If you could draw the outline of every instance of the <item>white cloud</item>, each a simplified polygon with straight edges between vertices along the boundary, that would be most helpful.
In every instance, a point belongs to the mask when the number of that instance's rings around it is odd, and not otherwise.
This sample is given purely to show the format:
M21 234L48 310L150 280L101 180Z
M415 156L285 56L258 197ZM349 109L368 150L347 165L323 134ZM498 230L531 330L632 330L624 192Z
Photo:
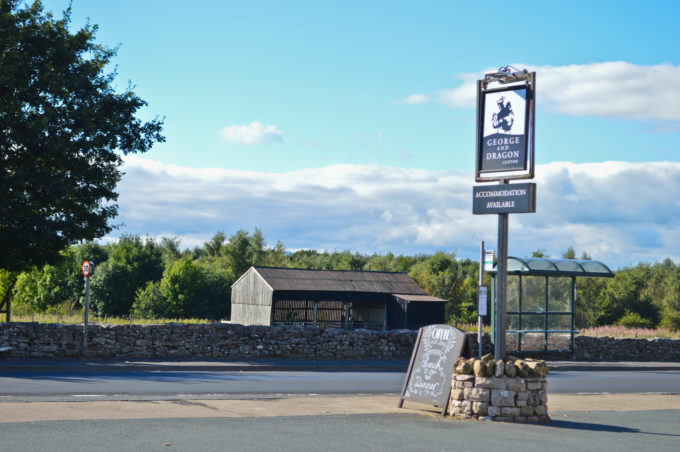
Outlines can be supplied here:
M494 248L497 235L497 219L494 215L475 216L471 214L473 173L465 171L429 171L370 165L340 165L282 173L246 172L215 168L198 170L169 165L131 156L125 158L125 175L119 186L120 222L126 224L119 232L179 237L185 246L200 245L220 229L229 234L241 229L261 228L272 244L280 240L290 249L306 248L404 254L457 250L458 256L476 258L480 241L485 239L488 248ZM651 162L645 163L605 162L587 164L555 163L537 166L537 213L512 215L510 223L510 255L525 256L537 249L545 249L556 258L571 245L580 254L583 250L615 267L670 257L676 261L680 260L680 186L680 162Z
M220 130L220 136L225 140L229 142L252 145L253 144L266 144L283 141L283 132L279 130L273 125L267 125L258 121L254 121L247 125L234 125L226 127Z
M430 100L428 96L423 94L411 94L405 98L400 100L395 101L396 104L410 105L414 105L428 103Z
M645 66L619 61L578 65L556 66L528 66L515 63L515 67L528 69L537 73L537 107L564 114L576 116L599 116L643 120L651 119L676 121L680 120L680 67L669 64ZM482 78L484 73L495 72L495 69L488 69L478 74L464 74L459 77L464 83L455 88L441 91L438 96L439 102L458 108L476 108L476 80Z

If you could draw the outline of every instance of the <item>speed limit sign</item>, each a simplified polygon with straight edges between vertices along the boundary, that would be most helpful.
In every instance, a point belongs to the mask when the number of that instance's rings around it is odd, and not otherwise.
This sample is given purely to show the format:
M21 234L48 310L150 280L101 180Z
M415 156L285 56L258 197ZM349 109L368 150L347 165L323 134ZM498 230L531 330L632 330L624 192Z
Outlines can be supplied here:
M93 263L88 261L84 261L82 264L82 268L81 266L83 276L87 277L91 276L92 273L94 269L94 267Z

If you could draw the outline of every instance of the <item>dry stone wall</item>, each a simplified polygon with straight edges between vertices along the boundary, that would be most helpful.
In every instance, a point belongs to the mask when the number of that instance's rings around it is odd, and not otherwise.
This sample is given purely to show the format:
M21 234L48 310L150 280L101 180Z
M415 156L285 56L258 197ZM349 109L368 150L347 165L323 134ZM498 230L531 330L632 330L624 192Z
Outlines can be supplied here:
M676 339L650 338L620 338L578 336L575 339L575 360L617 361L653 361L680 362L680 340Z
M197 325L175 324L151 325L88 325L88 347L85 352L82 347L83 337L83 325L42 324L32 323L0 324L0 357L11 358L117 358L122 357L157 358L188 357L221 359L240 358L363 359L408 359L412 353L417 331L384 331L344 330L290 327L246 326L235 324L205 324Z
M490 354L478 359L458 359L451 383L451 393L447 411L452 417L460 419L474 419L513 422L545 422L549 420L547 405L547 381L548 367L544 361L515 359L497 360Z
M602 337L576 336L573 359L582 361L638 361L647 362L651 361L674 362L680 362L680 339L652 338L624 338ZM523 338L522 350L533 355L543 358L544 339L542 335L528 335ZM552 335L548 345L549 349L569 350L570 346L570 335ZM484 333L483 340L483 354L494 352L489 333ZM477 356L478 350L477 334L469 334L472 353ZM511 353L518 345L513 341L515 335L508 335L506 349ZM572 359L570 355L549 353L547 359L562 360Z
M108 358L123 357L148 358L185 357L208 357L221 359L259 357L269 358L354 359L410 359L417 331L397 330L384 332L287 327L248 326L233 324L188 325L184 324L140 325L110 325L90 324L88 331L88 351L84 353L82 347L82 325L23 323L0 323L0 358L45 358L78 357ZM575 360L628 361L663 361L680 362L680 339L630 339L598 338L580 336L576 338ZM472 354L477 354L478 349L476 333L468 333ZM483 334L484 353L493 352L489 334ZM554 359L569 359L564 354Z

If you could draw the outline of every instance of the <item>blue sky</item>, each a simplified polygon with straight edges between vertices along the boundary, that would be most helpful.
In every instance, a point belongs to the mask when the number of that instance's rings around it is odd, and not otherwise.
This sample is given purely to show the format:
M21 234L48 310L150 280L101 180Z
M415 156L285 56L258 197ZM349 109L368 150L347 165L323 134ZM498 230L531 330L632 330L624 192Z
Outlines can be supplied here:
M119 48L115 61L121 90L129 79L149 105L142 117L164 116L167 141L143 155L127 159L121 190L119 223L124 223L110 238L125 233L176 236L187 246L199 245L217 232L260 227L271 244L280 239L287 247L404 253L455 251L460 257L476 257L480 239L493 248L496 238L496 218L471 216L475 140L474 81L489 71L508 64L537 71L536 149L538 213L511 217L510 254L522 256L540 248L557 257L570 245L616 267L670 257L680 261L680 145L680 62L678 57L680 2L583 2L345 1L341 2L245 1L129 1L73 0L73 27L89 22L99 24L98 42ZM44 1L46 9L59 13L69 4L66 0Z

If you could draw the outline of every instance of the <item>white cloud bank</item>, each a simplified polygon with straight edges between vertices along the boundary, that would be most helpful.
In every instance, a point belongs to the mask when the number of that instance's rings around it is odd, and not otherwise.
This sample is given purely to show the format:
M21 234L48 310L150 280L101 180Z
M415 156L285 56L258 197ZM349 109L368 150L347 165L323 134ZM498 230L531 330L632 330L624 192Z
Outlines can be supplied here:
M537 106L554 112L576 116L599 116L641 120L651 119L676 121L680 120L680 66L665 64L650 66L643 66L620 61L578 65L556 66L528 66L515 63L515 67L528 69L537 73ZM459 76L463 83L454 89L444 90L438 93L437 101L458 108L476 108L476 80L482 78L484 73L495 72L493 68L476 74L463 74Z
M254 121L247 125L234 125L226 127L220 130L220 136L225 140L229 142L251 145L256 144L267 144L283 141L283 132L273 125L267 125L258 121Z
M214 169L192 169L164 164L136 157L125 157L125 175L119 186L120 221L125 225L117 232L179 237L184 246L200 245L220 229L229 235L240 229L252 230L258 226L272 244L280 240L290 249L305 248L403 254L457 250L458 256L476 258L480 240L486 240L488 249L496 247L497 217L471 215L473 173L461 171L428 171L364 165L342 165L283 173L264 173ZM588 164L554 163L537 167L537 213L512 215L510 223L510 255L525 256L537 249L545 249L556 258L571 245L580 254L583 250L615 267L670 257L678 262L680 257L680 162L641 163L605 162Z

